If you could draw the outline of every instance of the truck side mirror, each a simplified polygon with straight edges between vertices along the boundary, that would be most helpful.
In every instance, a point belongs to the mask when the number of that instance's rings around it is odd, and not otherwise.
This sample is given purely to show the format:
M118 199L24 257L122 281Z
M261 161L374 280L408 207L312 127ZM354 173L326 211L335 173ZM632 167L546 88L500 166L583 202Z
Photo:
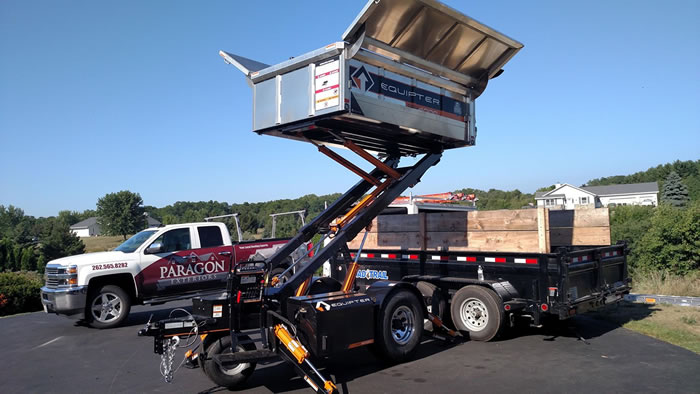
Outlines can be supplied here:
M164 250L162 243L158 242L154 242L145 250L145 254L153 254L162 253Z

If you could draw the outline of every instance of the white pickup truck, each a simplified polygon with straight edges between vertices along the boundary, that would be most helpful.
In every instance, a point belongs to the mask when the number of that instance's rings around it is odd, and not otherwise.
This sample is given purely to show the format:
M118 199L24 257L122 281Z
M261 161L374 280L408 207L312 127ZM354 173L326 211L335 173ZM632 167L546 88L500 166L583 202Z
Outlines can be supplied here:
M51 261L46 265L46 284L40 291L45 312L65 315L85 319L87 323L96 328L111 328L125 321L133 304L158 304L222 291L225 287L231 262L236 263L247 260L253 256L266 256L287 242L287 238L232 242L226 224L213 222L202 222L171 225L143 230L129 239L112 251L71 256ZM277 275L287 267L279 267Z

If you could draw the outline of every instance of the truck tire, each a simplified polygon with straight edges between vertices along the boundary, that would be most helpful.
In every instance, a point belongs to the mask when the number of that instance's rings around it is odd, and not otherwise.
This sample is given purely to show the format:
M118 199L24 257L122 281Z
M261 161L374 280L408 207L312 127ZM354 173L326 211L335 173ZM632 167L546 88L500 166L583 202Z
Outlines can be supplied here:
M416 286L423 296L427 300L426 304L428 311L442 320L444 320L446 305L447 304L445 299L438 287L428 282L417 282ZM431 331L433 330L433 324L427 319L424 325L424 329Z
M503 325L504 315L501 298L491 290L481 286L475 285L470 285L462 288L456 292L452 298L451 305L451 314L453 323L458 330L469 332L470 339L478 341L489 341L495 338L499 334Z
M126 319L129 314L131 305L131 300L128 294L121 288L115 285L105 285L90 292L88 296L88 301L86 306L85 317L86 322L92 327L100 329L105 329L117 327Z
M203 363L203 371L207 377L220 386L232 389L246 381L251 376L255 369L257 363L241 363L225 367L218 364L212 357L214 355L231 353L231 337L226 335L208 344L206 351L206 357ZM237 347L237 351L247 351L257 349L253 343L239 343ZM246 336L241 336L240 340L251 340Z
M423 331L423 308L422 301L410 291L404 290L399 290L389 296L380 311L377 323L375 338L375 350L383 357L393 362L401 362L410 358L415 352L420 342Z

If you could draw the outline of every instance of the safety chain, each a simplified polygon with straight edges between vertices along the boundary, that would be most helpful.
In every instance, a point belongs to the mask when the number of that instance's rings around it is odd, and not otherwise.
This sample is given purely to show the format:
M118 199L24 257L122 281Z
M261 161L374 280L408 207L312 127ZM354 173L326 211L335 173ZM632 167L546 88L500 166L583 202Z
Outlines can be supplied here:
M166 383L172 382L174 373L173 368L173 364L174 356L180 340L179 336L175 336L167 340L164 344L164 351L161 355L161 373L164 378Z

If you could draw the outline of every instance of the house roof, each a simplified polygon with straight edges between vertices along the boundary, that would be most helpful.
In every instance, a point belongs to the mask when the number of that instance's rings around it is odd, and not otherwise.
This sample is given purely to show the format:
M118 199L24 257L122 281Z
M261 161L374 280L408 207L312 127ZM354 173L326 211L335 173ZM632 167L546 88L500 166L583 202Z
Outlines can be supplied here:
M657 182L649 182L645 183L624 184L601 186L582 187L582 189L599 196L638 193L658 193L659 191Z
M535 199L540 199L556 197L566 197L566 195L561 193L555 193L566 187L570 187L581 191L586 193L593 194L593 193L587 190L584 190L584 188L580 188L566 183L559 185L555 188L551 190L543 192L535 192Z
M80 229L87 228L96 224L97 224L97 217L91 217L89 218L84 220L74 224L74 225L70 226L70 229Z

